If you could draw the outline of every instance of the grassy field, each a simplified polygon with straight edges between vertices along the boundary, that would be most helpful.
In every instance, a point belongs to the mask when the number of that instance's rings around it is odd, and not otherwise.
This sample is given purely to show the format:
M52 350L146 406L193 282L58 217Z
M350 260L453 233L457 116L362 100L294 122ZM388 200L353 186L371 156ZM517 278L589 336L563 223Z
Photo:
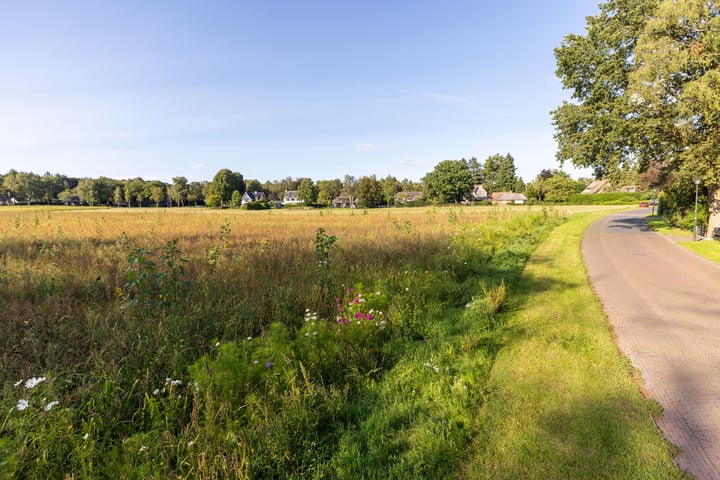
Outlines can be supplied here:
M599 206L574 209L461 207L451 208L245 212L198 209L56 209L11 207L0 209L0 407L4 413L0 431L0 478L681 478L672 465L671 451L655 430L649 415L658 409L640 396L627 362L618 356L600 309L588 288L579 256L579 234ZM560 225L550 238L525 266L536 248Z

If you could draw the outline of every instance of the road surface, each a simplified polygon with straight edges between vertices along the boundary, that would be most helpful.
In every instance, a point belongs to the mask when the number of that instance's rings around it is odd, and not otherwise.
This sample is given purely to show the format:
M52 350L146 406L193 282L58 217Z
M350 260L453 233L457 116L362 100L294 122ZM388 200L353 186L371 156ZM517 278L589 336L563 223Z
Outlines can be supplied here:
M583 239L582 249L591 282L604 306L617 338L618 346L642 375L644 388L649 396L660 402L664 408L664 415L656 422L666 438L682 450L677 459L679 465L698 479L720 479L720 266L690 252L648 228L644 220L647 210L608 215L590 226Z

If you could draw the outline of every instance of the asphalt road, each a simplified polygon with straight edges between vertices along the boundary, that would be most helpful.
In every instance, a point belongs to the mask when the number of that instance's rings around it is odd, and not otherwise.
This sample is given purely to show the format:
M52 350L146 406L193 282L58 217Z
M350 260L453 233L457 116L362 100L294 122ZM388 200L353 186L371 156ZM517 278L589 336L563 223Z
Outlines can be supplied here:
M720 266L690 252L647 227L644 218L646 210L610 215L591 225L584 236L582 249L590 279L614 329L619 347L641 374L647 394L662 404L665 414L656 422L666 438L681 449L677 459L679 466L699 479L720 479Z

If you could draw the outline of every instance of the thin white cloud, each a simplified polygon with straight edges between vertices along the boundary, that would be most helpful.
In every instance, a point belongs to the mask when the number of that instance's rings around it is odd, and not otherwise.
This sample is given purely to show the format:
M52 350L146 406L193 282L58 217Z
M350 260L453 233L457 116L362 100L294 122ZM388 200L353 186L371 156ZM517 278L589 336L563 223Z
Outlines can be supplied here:
M377 145L369 143L365 143L363 144L358 144L354 146L354 150L358 151L359 152L365 152L377 150L379 148Z
M426 164L420 162L414 161L412 161L405 157L404 157L400 159L399 164L406 167L417 168L424 167L425 165Z

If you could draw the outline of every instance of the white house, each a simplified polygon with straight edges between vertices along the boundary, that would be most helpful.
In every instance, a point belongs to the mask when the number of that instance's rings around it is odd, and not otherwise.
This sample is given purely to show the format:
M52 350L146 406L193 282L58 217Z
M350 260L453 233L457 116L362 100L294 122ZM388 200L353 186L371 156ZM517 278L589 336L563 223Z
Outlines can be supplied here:
M283 203L284 205L293 204L297 204L302 203L298 195L298 191L296 190L286 190L283 195Z

